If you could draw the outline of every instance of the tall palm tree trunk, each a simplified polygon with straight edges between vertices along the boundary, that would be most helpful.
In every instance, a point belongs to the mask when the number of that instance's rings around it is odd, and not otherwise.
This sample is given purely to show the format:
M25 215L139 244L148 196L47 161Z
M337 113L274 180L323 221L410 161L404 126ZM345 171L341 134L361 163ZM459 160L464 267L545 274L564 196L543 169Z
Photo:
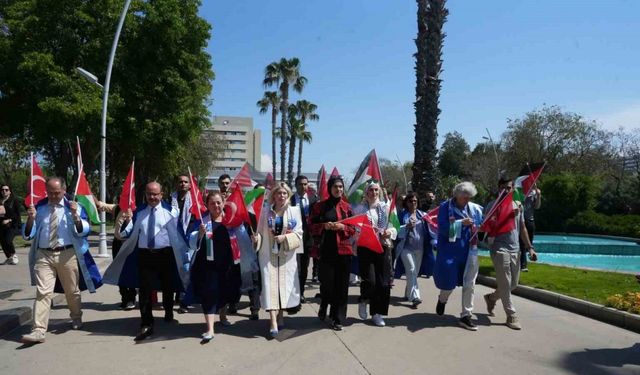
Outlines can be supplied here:
M288 158L287 179L287 183L292 187L293 179L293 174L294 162L296 142L296 135L290 127L289 132L289 154Z
M277 135L276 131L277 115L277 108L274 106L272 106L272 175L275 181L276 177L276 141Z
M275 175L274 177L277 181L284 181L285 177L286 148L287 126L288 99L288 93L289 87L287 82L283 82L281 86L281 94L282 98L281 105L281 115L280 138L280 179L278 180Z
M297 176L300 176L302 173L301 167L302 165L303 145L303 141L302 137L299 137L298 150L298 155L297 172Z
M417 13L418 33L415 43L417 48L416 59L416 101L414 105L416 115L413 174L412 188L422 198L429 191L434 191L437 183L436 165L437 141L437 130L438 118L441 111L438 107L441 84L440 75L442 68L442 48L445 35L442 30L449 11L445 7L446 0L416 0L418 7Z

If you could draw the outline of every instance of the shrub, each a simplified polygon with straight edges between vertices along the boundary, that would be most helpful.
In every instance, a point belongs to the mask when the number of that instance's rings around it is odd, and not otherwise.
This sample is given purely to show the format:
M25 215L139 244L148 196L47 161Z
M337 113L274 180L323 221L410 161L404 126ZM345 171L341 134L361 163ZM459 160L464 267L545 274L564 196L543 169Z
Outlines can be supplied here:
M636 314L640 314L640 292L628 292L624 294L615 294L607 298L605 305L611 307L621 310Z
M598 234L619 236L632 237L636 238L640 237L640 215L606 215L589 210L575 214L577 215L567 221L566 229L568 232L581 233Z

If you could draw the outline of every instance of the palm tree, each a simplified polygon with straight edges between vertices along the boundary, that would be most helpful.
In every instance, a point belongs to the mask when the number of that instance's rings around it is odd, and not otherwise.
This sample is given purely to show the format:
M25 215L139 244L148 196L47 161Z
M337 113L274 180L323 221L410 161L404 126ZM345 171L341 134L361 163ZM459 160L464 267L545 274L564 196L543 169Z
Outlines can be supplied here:
M260 114L265 114L271 106L272 124L272 174L275 180L276 174L276 141L277 135L276 131L277 115L279 110L280 98L276 91L265 91L263 98L258 101L257 105L260 109Z
M288 102L290 85L296 92L301 93L308 79L300 74L300 63L299 59L294 57L290 59L281 58L279 62L274 62L268 65L265 69L265 76L263 83L265 87L278 86L281 98L280 107L281 118L280 135L281 144L280 151L281 152L280 159L281 163L280 168L281 174L280 176L283 180L285 171L284 167L285 161L287 133L287 119L289 104ZM290 186L292 182L291 172L287 177Z
M293 128L293 133L298 140L298 155L297 172L297 176L302 175L302 163L303 147L303 143L312 143L312 136L311 132L306 129L306 124L301 121L296 119Z
M319 117L316 113L317 107L318 106L306 100L298 100L295 105L290 105L289 110L289 115L299 120L298 127L306 128L306 121L318 121ZM288 178L292 180L295 150L295 143L297 139L297 136L293 129L295 122L290 122L290 128L291 132L294 136L289 138L289 146ZM298 174L301 174L300 166L301 166L299 157L298 170ZM300 148L302 144L300 141Z
M436 178L437 128L438 118L441 111L438 107L441 84L440 74L442 70L442 48L445 35L443 28L448 12L445 6L446 0L416 0L418 7L417 13L418 33L415 43L417 47L416 60L416 101L414 105L416 117L413 175L412 187L423 198L428 191L434 191L437 184Z

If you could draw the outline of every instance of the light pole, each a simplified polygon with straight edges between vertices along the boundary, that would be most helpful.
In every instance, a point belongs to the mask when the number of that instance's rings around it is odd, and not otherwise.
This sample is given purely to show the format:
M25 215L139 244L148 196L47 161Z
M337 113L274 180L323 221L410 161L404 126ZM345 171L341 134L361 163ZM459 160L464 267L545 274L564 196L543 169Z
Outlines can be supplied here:
M103 89L103 101L101 125L101 145L100 184L100 201L106 202L106 124L108 99L112 69L119 38L123 25L131 0L126 0L120 16L111 49L106 74L105 83ZM100 214L101 225L100 223L99 246L99 252L96 257L110 257L107 251L106 216L104 210ZM81 75L90 81L100 86L96 76L81 68L76 68Z
M496 161L497 172L498 180L499 180L501 176L500 169L500 162L495 143L494 142L488 129L487 127L486 130L488 137L483 136L482 139L488 140L493 148L494 154Z

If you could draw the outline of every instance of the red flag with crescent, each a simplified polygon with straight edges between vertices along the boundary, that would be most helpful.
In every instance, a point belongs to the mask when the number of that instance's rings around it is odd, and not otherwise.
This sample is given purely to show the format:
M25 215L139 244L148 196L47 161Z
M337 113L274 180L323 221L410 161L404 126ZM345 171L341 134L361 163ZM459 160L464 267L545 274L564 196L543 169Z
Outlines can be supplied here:
M25 205L28 207L37 204L41 200L47 197L46 192L46 185L44 175L40 167L37 162L35 157L32 152L31 157L31 166L30 181L27 194L25 198Z
M124 182L123 186L119 200L119 206L121 211L126 211L130 208L132 212L136 210L135 194L134 165L135 161L132 162L130 169Z
M250 223L248 212L245 205L241 190L240 188L235 188L225 202L223 209L223 215L222 224L228 227L236 227L243 224L245 222Z

